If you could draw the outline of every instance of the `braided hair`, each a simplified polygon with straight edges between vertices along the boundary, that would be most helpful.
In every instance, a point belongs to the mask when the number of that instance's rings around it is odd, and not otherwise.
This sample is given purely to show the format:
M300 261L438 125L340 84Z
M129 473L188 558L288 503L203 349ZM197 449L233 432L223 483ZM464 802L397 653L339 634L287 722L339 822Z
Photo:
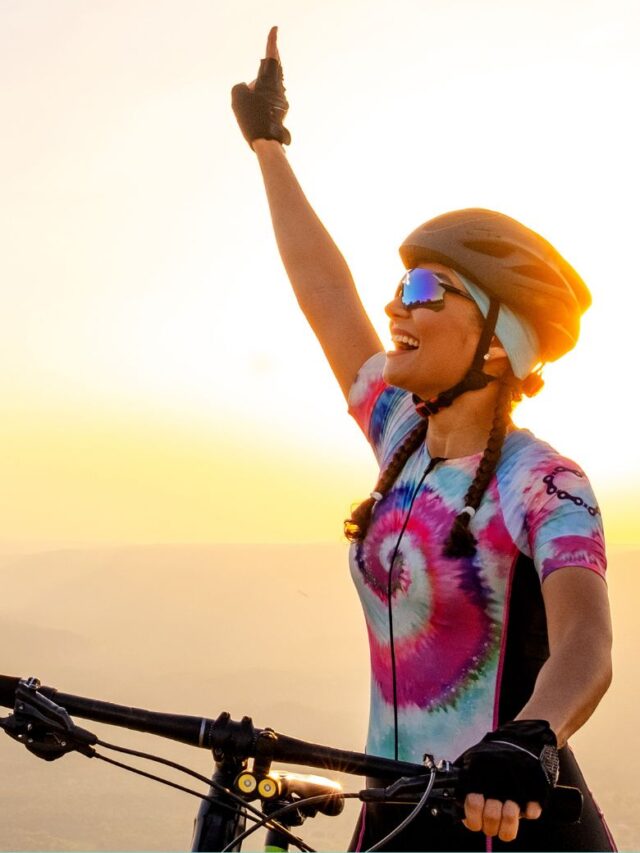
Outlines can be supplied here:
M450 557L473 556L476 552L476 540L469 528L469 523L478 508L499 461L513 404L512 387L508 382L501 382L496 402L493 422L486 447L472 482L465 496L463 511L457 515L444 548L444 555Z
M449 557L472 556L476 553L476 541L469 528L469 523L478 508L499 461L513 404L522 398L523 392L531 397L543 386L539 373L534 373L522 383L511 377L498 380L499 387L489 439L473 480L464 499L465 508L456 518L444 547L444 555ZM359 542L365 538L376 502L389 492L409 457L420 445L426 437L428 422L424 418L408 435L380 476L370 497L354 508L350 519L344 521L345 537L352 542Z
M422 419L408 435L405 440L396 451L386 468L381 472L371 496L352 509L351 518L344 521L344 532L347 539L352 542L362 541L366 535L370 522L373 509L377 501L382 499L390 490L410 456L422 443L425 439L427 431L427 421Z

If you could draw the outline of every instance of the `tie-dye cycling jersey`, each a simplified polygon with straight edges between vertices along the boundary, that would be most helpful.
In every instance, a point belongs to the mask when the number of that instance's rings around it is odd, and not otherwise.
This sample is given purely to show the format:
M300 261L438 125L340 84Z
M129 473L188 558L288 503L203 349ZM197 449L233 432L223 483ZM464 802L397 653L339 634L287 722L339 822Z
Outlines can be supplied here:
M502 722L515 716L530 697L538 670L548 655L546 624L540 584L549 574L565 566L583 567L604 576L606 564L601 516L588 480L579 467L525 429L507 434L500 460L470 527L478 543L475 557L445 558L442 549L483 453L432 463L424 442L408 460L390 492L376 505L365 540L350 547L350 569L363 605L370 643L371 669L371 701L367 752L394 757L394 723L388 592L390 586L397 682L398 724L398 758L420 762L424 752L452 760ZM419 421L410 393L386 384L382 377L385 355L379 352L362 366L350 391L349 409L370 442L381 469L387 465L395 450ZM414 493L431 461L431 469L419 487L389 579L389 566Z

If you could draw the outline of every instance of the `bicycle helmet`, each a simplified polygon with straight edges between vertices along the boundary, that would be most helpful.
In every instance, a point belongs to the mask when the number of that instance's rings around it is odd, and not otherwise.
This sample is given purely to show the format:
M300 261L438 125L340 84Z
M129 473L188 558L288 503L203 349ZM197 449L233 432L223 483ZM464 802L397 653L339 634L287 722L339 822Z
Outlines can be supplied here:
M410 234L399 249L404 266L411 268L428 261L439 262L468 277L486 292L489 297L503 303L526 318L534 327L540 340L542 361L553 361L574 347L578 339L581 314L591 305L591 296L582 278L546 239L517 221L501 213L481 208L470 208L446 213L429 220Z

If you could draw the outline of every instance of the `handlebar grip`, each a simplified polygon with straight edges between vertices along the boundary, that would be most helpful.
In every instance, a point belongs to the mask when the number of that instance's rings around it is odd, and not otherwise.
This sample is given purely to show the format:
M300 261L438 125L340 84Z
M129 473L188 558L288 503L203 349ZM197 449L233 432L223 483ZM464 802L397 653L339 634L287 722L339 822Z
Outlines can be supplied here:
M426 777L404 777L388 787L368 788L360 792L359 796L363 802L416 804L424 792L426 783ZM552 791L549 801L543 811L542 817L564 823L577 823L581 816L583 801L582 792L578 788L566 786L556 786ZM456 791L456 768L452 770L441 772L430 797L430 803L442 813L456 819L462 819L464 815L463 803Z
M12 677L4 675L0 675L0 706L2 706L13 709L15 704L15 693L21 678L16 677Z
M583 796L581 791L577 788L565 786L556 786L553 790L546 812L547 816L552 819L565 823L574 823L579 821L582 812L583 802Z

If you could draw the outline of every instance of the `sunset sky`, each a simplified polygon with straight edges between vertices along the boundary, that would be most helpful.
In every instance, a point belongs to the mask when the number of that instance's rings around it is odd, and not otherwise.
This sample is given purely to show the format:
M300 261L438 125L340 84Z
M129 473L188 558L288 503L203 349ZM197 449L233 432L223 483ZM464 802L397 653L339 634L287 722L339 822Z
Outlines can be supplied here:
M3 312L0 371L1 441L0 550L74 543L279 542L338 541L349 505L369 492L376 476L373 461L291 293L274 244L257 164L230 110L230 86L254 78L270 25L277 24L289 101L290 159L310 199L349 262L367 310L386 343L389 337L383 308L403 271L396 248L417 223L448 209L475 205L499 209L527 223L552 240L588 281L594 297L577 350L547 371L544 392L520 408L516 419L578 461L594 481L611 543L637 543L640 455L635 418L640 296L636 284L638 31L635 4L621 0L433 0L325 0L321 2L184 0L0 0L0 218Z
M397 247L418 224L449 209L477 206L501 210L545 234L581 273L594 295L577 349L545 370L546 388L516 411L516 419L585 468L599 498L610 548L609 588L616 632L613 688L576 741L582 765L623 849L640 850L637 695L640 468L636 366L640 360L640 292L637 281L639 170L638 94L640 79L638 4L632 0L49 0L0 0L0 280L3 294L0 348L0 607L4 674L35 675L65 691L158 709L217 714L223 707L294 735L359 749L365 740L368 674L366 632L347 566L342 521L376 481L375 462L294 299L276 248L257 162L237 127L229 102L233 84L254 79L270 27L278 24L293 141L286 152L312 204L346 257L367 310L386 345L390 342L385 307L403 272ZM72 763L55 762L48 776L33 757L2 736L0 799L6 806L1 849L185 849L194 808L144 788Z

